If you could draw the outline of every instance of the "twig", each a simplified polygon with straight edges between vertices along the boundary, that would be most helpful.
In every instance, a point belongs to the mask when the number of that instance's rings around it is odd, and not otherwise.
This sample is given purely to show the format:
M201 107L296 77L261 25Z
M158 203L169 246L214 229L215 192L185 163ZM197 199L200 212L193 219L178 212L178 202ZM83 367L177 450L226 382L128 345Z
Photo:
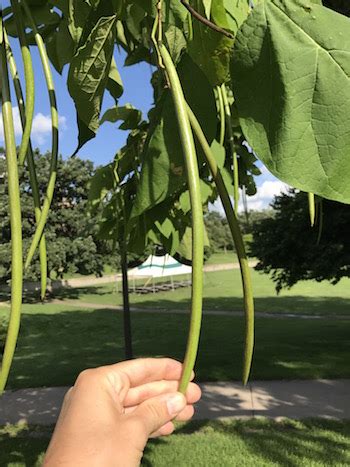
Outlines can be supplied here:
M234 39L234 35L213 23L209 20L202 16L188 3L184 0L180 0L182 5L187 9L192 16L205 25L215 31L222 34L231 39Z

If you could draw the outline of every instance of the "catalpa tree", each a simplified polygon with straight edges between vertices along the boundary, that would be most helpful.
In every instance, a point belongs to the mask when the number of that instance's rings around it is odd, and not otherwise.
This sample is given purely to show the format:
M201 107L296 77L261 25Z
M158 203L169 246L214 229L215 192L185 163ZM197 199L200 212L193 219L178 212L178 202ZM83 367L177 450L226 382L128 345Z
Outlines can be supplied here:
M192 261L192 294L190 330L180 390L185 391L195 362L201 325L203 252L205 240L203 206L220 196L241 266L246 323L243 371L243 383L247 382L252 359L254 335L254 309L249 268L236 216L240 186L248 195L255 193L254 175L259 175L255 154L277 178L309 194L310 212L313 223L314 195L348 203L350 199L349 118L350 92L349 81L350 23L347 17L323 6L321 0L191 0L68 0L11 0L11 5L3 11L1 31L2 106L6 143L8 186L10 197L12 245L12 311L1 370L0 387L5 386L14 351L20 320L23 254L22 249L20 197L18 187L18 165L26 165L31 177L37 227L29 250L25 252L25 268L29 265L36 249L40 249L43 283L45 279L44 229L54 192L58 149L58 121L54 85L49 66L54 66L60 73L67 64L69 69L67 86L76 106L79 133L77 151L96 134L100 125L106 121L121 122L120 128L131 131L128 140L109 165L100 170L92 182L90 201L92 210L101 204L104 212L100 228L102 237L118 241L124 251L142 251L149 241L161 242L170 253L178 252ZM40 51L52 113L52 150L51 168L45 199L38 198L30 138L34 104L34 76L29 47L35 43ZM126 66L145 60L153 67L154 105L143 122L139 112L130 106L117 106L123 88L114 57L118 47L126 52ZM23 123L23 138L17 155L14 137L9 79L13 80ZM18 74L8 35L20 41L25 72L23 80ZM104 92L109 92L115 100L115 106L100 116ZM21 80L25 83L25 100L21 88ZM342 9L342 3L333 1L336 7Z

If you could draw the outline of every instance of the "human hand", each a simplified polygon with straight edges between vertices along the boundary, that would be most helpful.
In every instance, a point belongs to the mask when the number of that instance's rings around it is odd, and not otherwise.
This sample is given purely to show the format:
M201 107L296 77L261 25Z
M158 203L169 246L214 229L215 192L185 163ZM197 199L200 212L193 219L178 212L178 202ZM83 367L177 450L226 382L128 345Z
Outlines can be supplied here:
M148 438L170 434L174 431L173 419L185 421L190 419L194 413L193 404L198 401L201 395L199 387L191 381L185 396L177 391L182 369L182 363L166 358L155 359L149 358L128 361L84 371L78 377L74 387L70 389L65 397L60 416L44 460L44 466L49 467L62 466L96 466L100 467L119 466L126 467L139 465Z

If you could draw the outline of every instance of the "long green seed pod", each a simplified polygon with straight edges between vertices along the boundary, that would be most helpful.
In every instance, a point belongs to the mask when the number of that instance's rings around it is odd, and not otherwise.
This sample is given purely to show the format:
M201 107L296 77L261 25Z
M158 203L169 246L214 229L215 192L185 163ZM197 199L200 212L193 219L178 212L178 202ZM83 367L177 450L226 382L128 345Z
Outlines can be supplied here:
M11 49L9 41L5 29L4 31L4 36L7 54L7 58L13 82L20 114L22 126L24 129L26 114L23 93L15 59ZM30 139L29 139L27 159L27 163L29 171L29 176L34 205L34 210L36 222L38 224L41 214L40 197L33 153L33 151ZM43 234L40 241L39 248L39 252L41 276L41 299L44 300L46 294L47 284L47 261L46 242L44 234Z
M222 87L218 86L216 88L218 100L219 113L220 119L220 132L219 141L220 145L224 146L225 134L226 119L225 116L225 110L223 98L221 88Z
M24 72L26 88L26 109L22 140L19 148L18 159L19 165L23 165L26 156L29 143L33 120L34 112L35 95L34 74L31 56L25 33L25 29L22 14L22 10L17 0L11 0L11 4L13 12L18 36L21 48L22 57L24 68Z
M203 273L204 240L203 211L201 197L199 172L193 136L190 125L186 107L186 103L176 69L168 52L165 46L160 43L159 49L169 81L174 104L176 117L178 122L179 133L184 155L188 181L190 195L192 218L192 286L191 309L191 318L189 334L182 376L179 387L179 391L185 393L193 370L197 354L200 334L202 313Z
M1 90L2 111L6 153L8 185L11 237L11 252L12 256L11 269L11 307L10 318L0 372L0 393L2 393L6 385L14 354L19 331L22 301L23 277L22 234L20 194L15 135L7 65L5 44L3 32L2 12L1 11L0 26L0 49L1 79L2 83Z
M319 198L318 203L319 203L318 212L318 225L319 225L317 238L316 243L317 247L320 243L323 229L323 224L324 218L323 220L324 215L323 210L323 199L321 198Z
M254 344L254 303L251 276L247 256L245 250L243 239L235 213L227 190L220 171L205 136L197 119L188 105L187 108L190 122L195 135L202 148L209 167L216 185L220 198L222 202L229 225L239 261L243 288L245 317L246 322L245 331L245 345L243 367L243 376L242 378L244 386L247 383L251 368Z
M53 197L57 173L58 145L58 115L56 97L53 79L49 61L44 43L42 38L38 31L30 10L27 4L26 0L21 0L26 14L30 22L31 26L39 52L46 81L49 97L51 109L52 129L52 144L50 170L49 180L44 201L42 207L41 215L26 258L25 267L26 269L28 267L31 261L42 236L46 222L48 217L49 211Z
M308 200L309 212L311 227L313 227L315 223L315 197L313 193L309 192L308 195Z
M222 84L221 88L223 101L225 110L225 116L226 126L229 143L233 158L233 168L234 190L234 207L236 216L238 212L239 194L239 181L238 166L237 153L235 149L234 140L232 129L231 118L231 112L230 107L227 96L226 85Z

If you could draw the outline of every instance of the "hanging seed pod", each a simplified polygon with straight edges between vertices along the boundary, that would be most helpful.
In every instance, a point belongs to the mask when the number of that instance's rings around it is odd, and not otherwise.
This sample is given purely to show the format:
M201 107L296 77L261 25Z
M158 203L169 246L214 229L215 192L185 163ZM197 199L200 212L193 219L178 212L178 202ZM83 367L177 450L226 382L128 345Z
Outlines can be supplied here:
M34 113L35 95L34 74L31 56L25 33L25 29L23 19L21 6L17 0L11 0L11 4L13 12L14 19L21 48L22 57L24 68L24 72L26 87L26 100L25 115L22 140L20 146L18 156L19 165L23 165L27 154L30 138Z
M44 43L42 38L38 31L29 7L28 6L26 0L22 0L23 7L31 26L39 52L46 81L51 110L52 130L52 146L51 153L50 174L45 198L42 207L40 219L37 225L27 256L25 264L25 268L28 268L41 239L48 216L54 192L57 173L58 145L58 115L56 97L53 79L49 61Z
M192 286L191 317L190 328L184 364L182 377L180 382L179 391L185 393L192 374L198 350L202 313L203 273L204 241L203 213L198 166L193 136L186 108L186 103L176 69L166 48L162 43L159 43L159 50L167 74L174 103L176 118L178 122L179 132L181 142L185 161L190 196L192 219Z
M188 105L187 110L192 128L197 139L201 146L218 191L221 200L223 205L239 261L242 281L244 301L245 321L245 342L242 380L244 385L247 383L251 368L254 345L254 303L251 276L247 256L245 250L243 239L235 213L227 190L220 171L204 134L196 117Z
M3 391L6 385L14 354L19 331L22 301L23 279L22 233L20 193L14 125L7 64L3 20L1 14L0 23L0 59L2 83L1 94L3 123L4 129L5 148L7 167L8 189L10 218L11 240L11 310L4 351L1 364L0 379L0 393Z
M12 52L6 32L4 30L4 35L8 62L14 86L15 91L22 124L22 128L24 128L26 117L26 112L21 84L15 59ZM29 140L27 155L26 159L29 172L29 176L34 205L34 210L36 222L38 224L41 216L40 197L38 183L35 166L33 151L30 139ZM46 294L47 284L47 257L45 236L43 234L40 240L39 249L41 288L41 300L44 300Z

